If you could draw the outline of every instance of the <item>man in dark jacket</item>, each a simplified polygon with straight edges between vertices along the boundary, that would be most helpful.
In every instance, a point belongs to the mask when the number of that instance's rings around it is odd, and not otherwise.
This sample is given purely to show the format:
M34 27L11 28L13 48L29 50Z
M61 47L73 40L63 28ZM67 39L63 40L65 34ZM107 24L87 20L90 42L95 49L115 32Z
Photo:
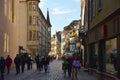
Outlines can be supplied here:
M5 60L3 56L1 56L0 61L0 74L1 72L0 80L4 80L4 74L5 64Z
M21 55L21 59L20 57L21 61L21 66L22 74L24 72L25 64L26 60L24 55Z
M14 60L15 65L16 69L16 74L20 73L20 67L21 61L20 56L21 55L17 54Z

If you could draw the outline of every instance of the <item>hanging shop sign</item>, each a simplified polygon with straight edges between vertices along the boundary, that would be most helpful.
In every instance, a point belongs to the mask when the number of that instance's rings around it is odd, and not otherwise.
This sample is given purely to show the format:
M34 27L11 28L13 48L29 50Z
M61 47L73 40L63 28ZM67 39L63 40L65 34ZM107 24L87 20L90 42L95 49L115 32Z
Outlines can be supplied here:
M102 25L101 30L101 34L102 38L105 38L107 35L107 26L106 25Z

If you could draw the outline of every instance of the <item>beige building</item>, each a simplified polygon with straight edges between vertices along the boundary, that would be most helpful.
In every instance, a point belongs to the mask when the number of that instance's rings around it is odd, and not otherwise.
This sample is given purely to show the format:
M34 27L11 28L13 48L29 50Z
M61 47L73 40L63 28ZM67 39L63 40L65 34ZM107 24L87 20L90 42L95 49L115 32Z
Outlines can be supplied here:
M15 20L16 18L14 12L15 10L12 8L16 5L12 5L14 4L14 0L8 0L10 1L6 0L0 0L0 12L1 10L0 15L0 56L4 56L7 57L5 56L9 54L13 57L15 57L16 54L18 50L18 41L17 43L18 39L17 35L18 35L17 33L18 27L15 27Z
M50 21L48 18L46 21L44 17L41 17L41 18L40 22L37 21L39 21L38 19L40 15L44 16L43 15L44 14L40 13L40 9L38 7L39 0L0 0L0 12L1 10L0 17L1 17L0 22L0 37L1 35L0 44L0 51L1 55L5 56L9 54L14 58L17 53L23 52L24 51L20 49L24 49L25 50L32 55L34 55L36 52L40 50L41 51L39 47L40 46L42 42L40 42L40 38L44 39L45 41L45 48L46 52L49 52L50 50L50 37L46 37L51 35L51 26ZM44 24L39 25L38 23L42 23L41 22ZM43 27L41 30L40 32L40 28L41 27ZM43 34L45 35L40 35L39 33ZM40 25L44 25L45 26L42 26ZM49 13L48 16L49 18ZM47 28L46 26L47 24ZM42 30L43 28L44 30ZM42 39L41 41L43 41ZM43 31L45 32L42 32Z

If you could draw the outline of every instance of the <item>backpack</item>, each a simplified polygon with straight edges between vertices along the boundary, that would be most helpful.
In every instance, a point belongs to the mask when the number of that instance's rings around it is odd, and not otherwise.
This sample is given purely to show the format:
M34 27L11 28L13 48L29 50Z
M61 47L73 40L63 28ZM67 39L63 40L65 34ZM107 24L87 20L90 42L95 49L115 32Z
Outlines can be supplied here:
M73 62L73 66L78 67L80 67L80 61L78 60L74 60Z

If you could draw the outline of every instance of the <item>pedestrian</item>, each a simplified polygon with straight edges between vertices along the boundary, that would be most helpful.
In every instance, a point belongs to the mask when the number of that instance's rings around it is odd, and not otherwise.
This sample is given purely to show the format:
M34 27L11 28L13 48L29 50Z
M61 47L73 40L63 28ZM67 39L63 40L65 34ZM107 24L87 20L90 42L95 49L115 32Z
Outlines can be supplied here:
M37 70L39 70L39 56L38 54L35 58L35 59Z
M50 61L50 56L47 56L47 71L49 74L50 70L50 65L49 67Z
M6 64L7 70L7 74L9 74L11 65L12 63L12 59L9 54L6 59Z
M38 65L38 70L41 71L42 71L42 60L41 56L39 56L38 61L39 62Z
M21 69L22 71L20 72L24 73L25 64L26 60L24 55L21 55L20 60L21 58Z
M27 57L26 63L27 61L27 70L30 70L31 60L31 58L29 54Z
M77 55L75 55L74 58L72 65L73 65L73 77L71 78L76 79L77 79L77 73L80 66L80 61Z
M64 73L64 78L66 75L66 73L68 69L68 64L69 64L67 60L66 59L65 57L63 60L62 67L62 69Z
M44 71L47 72L48 62L47 57L44 57L43 63L44 67Z
M0 71L1 75L0 76L0 80L4 80L4 74L5 64L5 60L3 56L1 56L0 61Z
M30 62L30 69L32 69L33 59L34 58L30 57L31 61Z
M20 68L21 62L20 55L18 53L14 59L14 61L16 69L16 74L19 74L20 72Z
M69 57L67 58L68 64L68 69L67 67L68 70L68 74L70 78L71 76L72 66L71 57Z

